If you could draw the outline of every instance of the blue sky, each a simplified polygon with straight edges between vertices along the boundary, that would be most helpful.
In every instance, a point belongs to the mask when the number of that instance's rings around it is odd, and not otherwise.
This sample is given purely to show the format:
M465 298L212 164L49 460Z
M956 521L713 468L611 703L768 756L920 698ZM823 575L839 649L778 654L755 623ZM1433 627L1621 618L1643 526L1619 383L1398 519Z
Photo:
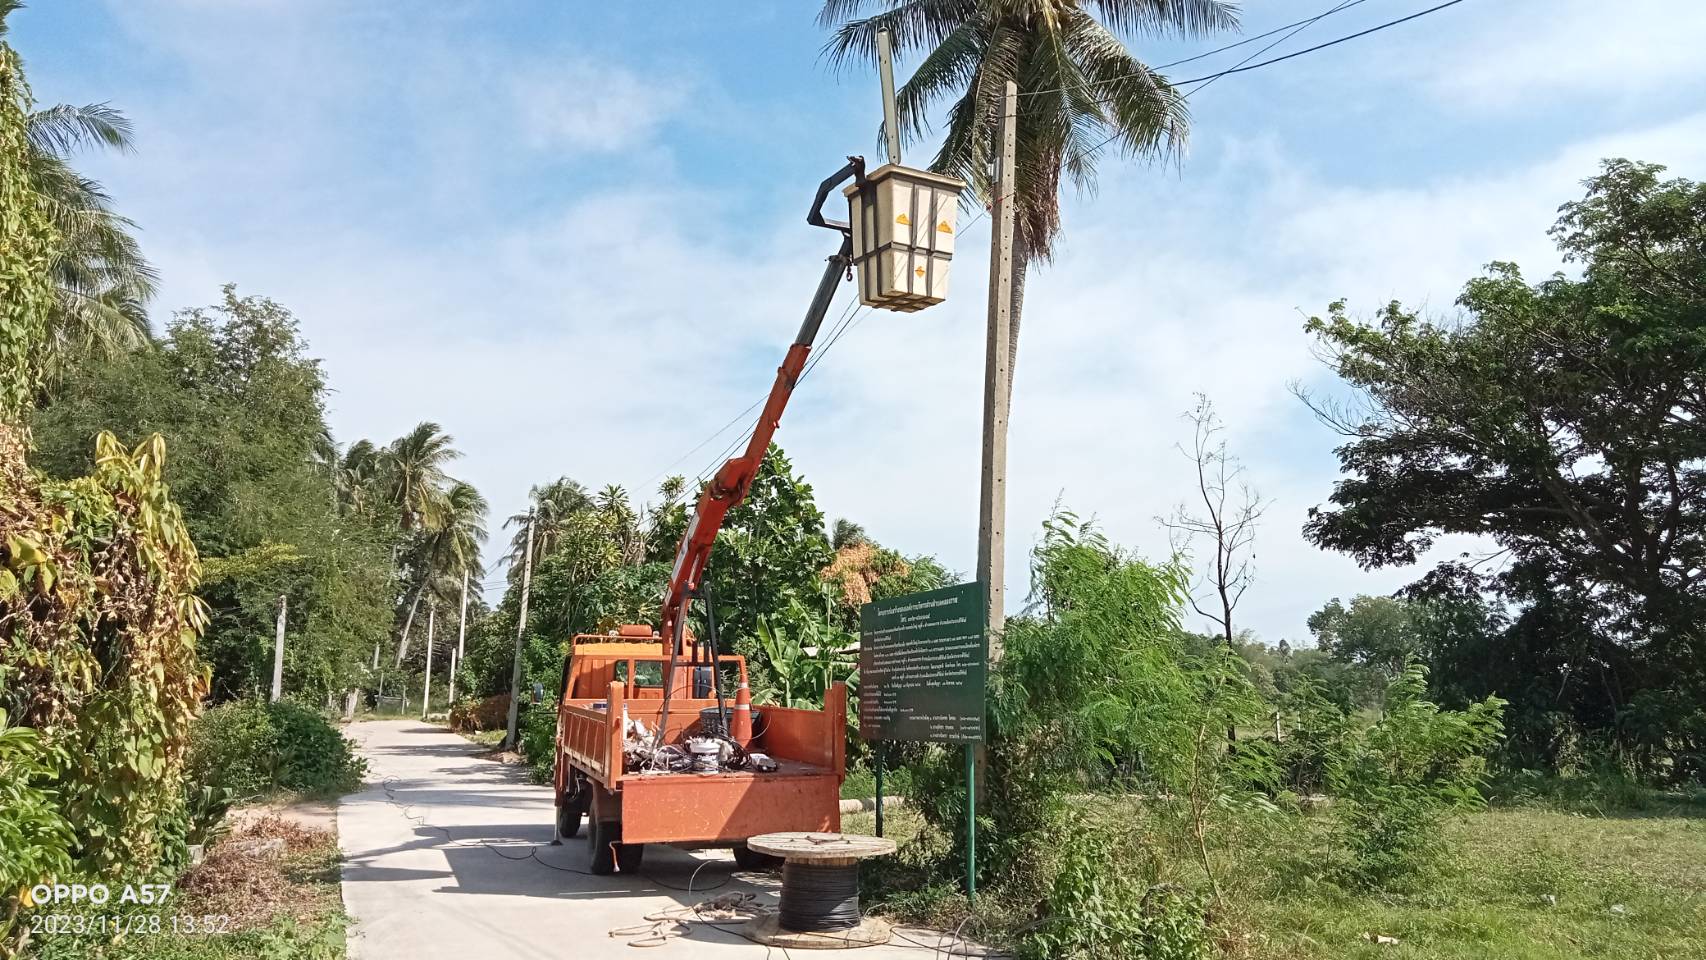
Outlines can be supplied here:
M499 517L518 509L529 486L565 474L592 486L619 482L644 499L663 471L698 473L733 435L673 462L765 391L834 238L802 223L813 187L850 152L876 156L877 96L872 76L828 70L813 3L639 4L289 0L39 0L10 19L39 101L113 101L137 123L137 153L82 161L113 193L166 278L155 316L213 300L224 281L291 306L332 379L331 421L340 439L391 438L423 418L441 422L467 454L457 471L488 494ZM1258 541L1258 577L1241 617L1267 641L1306 641L1305 617L1330 597L1393 590L1420 570L1364 571L1301 540L1305 510L1326 500L1335 476L1334 435L1310 419L1287 385L1330 387L1300 326L1338 296L1365 311L1393 297L1447 316L1461 283L1491 259L1517 260L1533 278L1560 267L1543 231L1602 156L1632 156L1706 178L1706 4L1649 0L1468 0L1435 15L1270 68L1221 80L1192 100L1192 142L1176 166L1103 158L1097 193L1068 199L1058 259L1031 281L1012 417L1008 568L1009 609L1023 602L1028 548L1056 498L1148 557L1165 557L1168 539L1155 520L1190 493L1183 413L1199 389L1215 400L1251 483L1271 502ZM921 314L865 313L801 390L778 435L829 515L855 518L885 543L970 571L975 553L986 221L962 237L954 300ZM1425 0L1368 0L1311 26L1274 56L1427 7ZM1327 1L1246 4L1248 34L1321 12ZM1164 63L1236 38L1135 38L1142 58ZM1229 65L1262 43L1178 69L1178 80Z

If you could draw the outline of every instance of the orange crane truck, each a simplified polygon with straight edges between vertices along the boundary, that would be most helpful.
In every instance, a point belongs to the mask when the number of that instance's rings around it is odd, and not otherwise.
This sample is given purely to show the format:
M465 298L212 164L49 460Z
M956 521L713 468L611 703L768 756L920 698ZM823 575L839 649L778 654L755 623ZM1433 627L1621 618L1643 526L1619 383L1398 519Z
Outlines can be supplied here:
M659 627L627 624L611 635L576 635L564 665L556 740L555 794L559 837L574 837L588 818L591 872L599 875L638 870L646 843L668 843L689 846L731 846L743 867L768 860L745 847L746 838L781 831L839 831L839 788L844 775L846 688L837 683L827 693L823 710L764 707L750 720L745 660L719 650L713 606L701 578L725 514L747 496L838 286L853 264L852 226L824 218L821 208L832 189L850 179L864 184L863 160L850 157L848 164L820 185L807 222L842 233L840 251L829 259L798 334L788 350L744 452L725 462L704 487L681 541L662 600ZM705 599L703 642L686 628L692 600ZM731 679L739 684L732 710L725 692Z

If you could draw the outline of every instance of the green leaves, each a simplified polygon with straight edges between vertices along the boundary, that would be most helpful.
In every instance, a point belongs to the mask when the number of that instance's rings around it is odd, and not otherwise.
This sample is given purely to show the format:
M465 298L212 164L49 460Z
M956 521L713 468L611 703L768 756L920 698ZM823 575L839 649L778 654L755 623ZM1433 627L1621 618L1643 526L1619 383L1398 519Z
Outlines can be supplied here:
M0 41L0 423L16 423L32 405L45 374L44 356L49 344L49 323L54 311L55 298L52 265L62 242L49 217L49 208L32 171L33 151L28 139L27 112L32 102L17 55L10 46Z
M1471 562L1442 564L1416 589L1469 597L1492 593L1514 616L1493 635L1466 640L1462 654L1436 663L1466 701L1496 690L1518 702L1514 726L1528 756L1551 763L1563 742L1559 721L1619 737L1613 722L1619 707L1644 690L1706 682L1706 652L1699 643L1699 624L1706 619L1706 288L1706 187L1684 180L1663 181L1654 165L1608 160L1581 200L1564 205L1552 235L1566 256L1582 263L1582 274L1528 283L1514 263L1495 263L1463 287L1460 317L1435 321L1391 303L1364 322L1352 321L1341 302L1308 324L1334 371L1358 396L1345 406L1313 402L1316 413L1347 439L1337 452L1344 472L1326 507L1312 510L1303 532L1314 542L1372 567L1412 563L1446 535L1469 535L1492 545Z

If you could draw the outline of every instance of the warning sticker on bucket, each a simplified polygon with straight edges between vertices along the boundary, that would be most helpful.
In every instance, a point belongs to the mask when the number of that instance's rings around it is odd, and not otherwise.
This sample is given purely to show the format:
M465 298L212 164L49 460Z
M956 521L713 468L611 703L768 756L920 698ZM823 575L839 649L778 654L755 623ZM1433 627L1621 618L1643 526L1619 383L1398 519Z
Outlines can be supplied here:
M978 742L984 738L984 696L987 654L986 609L982 584L976 582L869 603L861 611L859 714L861 738L868 740L914 740L944 742Z

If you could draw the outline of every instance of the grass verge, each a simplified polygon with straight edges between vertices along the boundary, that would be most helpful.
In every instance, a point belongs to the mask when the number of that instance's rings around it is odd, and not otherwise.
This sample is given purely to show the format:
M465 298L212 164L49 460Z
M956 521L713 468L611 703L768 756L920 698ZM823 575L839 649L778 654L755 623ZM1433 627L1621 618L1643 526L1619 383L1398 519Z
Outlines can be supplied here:
M1220 918L1225 956L1266 960L1580 960L1591 958L1690 960L1706 957L1706 810L1689 803L1618 815L1596 815L1550 808L1497 808L1460 817L1448 827L1455 852L1429 881L1407 894L1361 894L1296 879L1305 874L1285 862L1303 845L1288 837L1266 834L1245 835L1239 849L1216 852L1228 900ZM903 846L897 857L866 863L866 902L874 911L900 920L954 930L962 924L966 936L1000 946L1015 917L1035 917L1035 904L997 903L985 896L971 909L956 886L923 887L906 867L909 845L935 845L916 812L901 807L885 816L886 834ZM843 830L874 833L872 814L844 815ZM1290 821L1307 828L1311 817Z
M43 909L39 928L25 953L50 960L344 960L347 917L340 896L340 856L335 836L329 831L311 829L275 815L244 824L212 846L202 864L190 868L177 880L164 904Z

